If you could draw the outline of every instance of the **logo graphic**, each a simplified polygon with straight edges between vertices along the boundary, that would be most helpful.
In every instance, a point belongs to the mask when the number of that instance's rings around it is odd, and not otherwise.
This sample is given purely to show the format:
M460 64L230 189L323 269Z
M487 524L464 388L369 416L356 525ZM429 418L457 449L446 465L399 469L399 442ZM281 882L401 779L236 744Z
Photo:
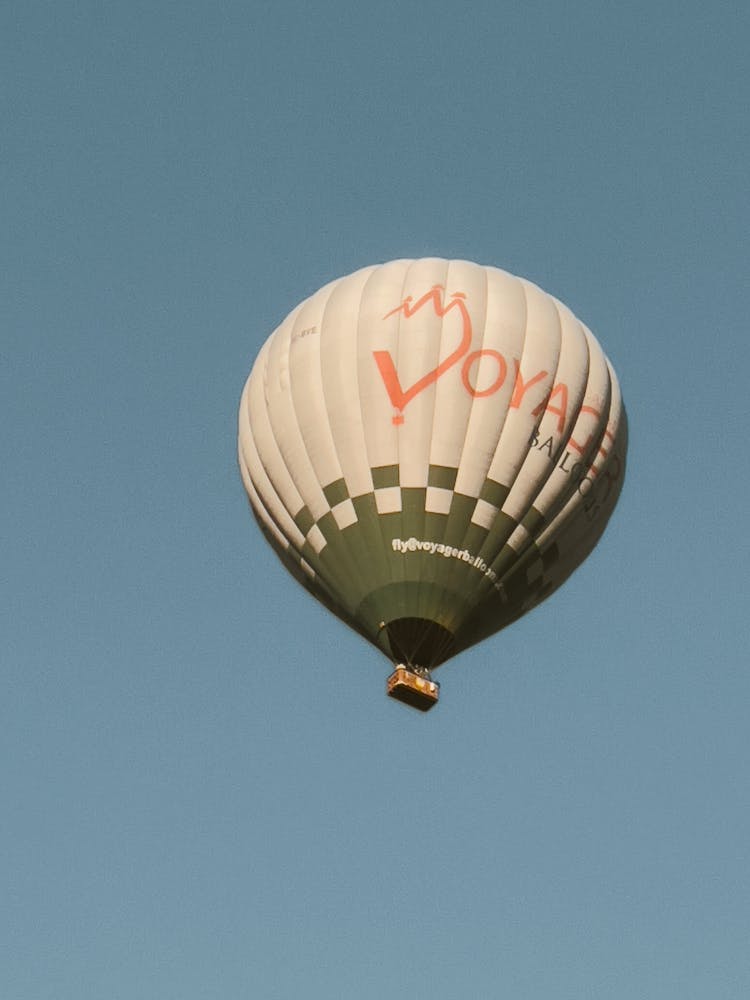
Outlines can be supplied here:
M469 353L473 336L472 323L466 304L466 294L462 292L451 292L449 303L445 304L443 286L435 285L414 303L412 296L407 296L396 308L385 314L384 320L400 312L408 320L430 304L436 316L443 318L452 310L457 310L461 319L461 338L454 351L436 366L407 388L402 387L391 353L387 351L373 351L373 355L392 404L397 413L392 418L394 424L402 424L404 420L403 410L409 402L463 359L461 370L462 383L470 396L477 398L492 395L504 384L508 371L508 365L502 353L492 349L475 350ZM494 380L487 386L481 389L471 379L477 376L473 366L484 357L492 359L497 368ZM547 372L541 372L525 384L520 375L520 364L515 360L516 378L511 406L517 406L525 393L530 387L547 376Z
M494 395L504 384L509 372L509 363L500 351L488 348L470 351L473 334L471 318L466 305L466 293L452 292L446 305L444 298L444 286L435 285L415 302L409 295L395 308L384 315L383 320L400 313L408 320L421 310L431 306L436 316L443 319L453 309L461 316L461 336L458 345L445 359L405 389L402 385L390 351L373 351L373 355L390 400L396 412L391 420L395 425L403 424L405 408L410 401L463 360L461 367L461 380L467 393L474 398L482 398ZM550 386L547 371L541 370L525 379L521 372L520 359L513 358L513 386L508 408L516 409L524 405L532 407L531 414L537 418L545 412L557 417L557 431L562 432L569 407L568 387L563 381ZM591 444L601 412L590 405L581 405L579 414L589 414L594 420L594 426L586 442L580 445L572 436L569 444L582 455ZM483 378L494 375L492 381L480 388L477 381L480 360L489 358L496 368L485 368ZM531 392L536 387L542 390L542 394Z
M473 334L472 324L466 303L467 295L462 292L452 292L446 305L443 285L436 285L414 302L412 296L405 297L401 303L383 316L383 321L401 312L405 319L410 319L422 310L431 307L435 315L441 319L454 310L460 315L461 335L457 346L445 359L406 388L402 386L392 355L389 351L380 350L372 352L390 400L396 412L391 419L394 425L404 424L404 408L418 395L463 360L461 367L461 381L466 392L475 399L491 396L503 386L508 375L509 363L500 351L488 348L470 351ZM540 370L526 379L521 373L521 364L519 358L512 358L513 383L508 404L509 409L528 408L532 417L541 418L544 413L551 419L556 418L557 433L562 434L569 411L569 391L565 382L550 383L548 370ZM608 457L614 437L609 428L601 428L601 411L595 406L586 403L579 406L573 432L581 434L581 423L589 432L583 444L575 439L569 429L565 446L591 462L588 472L578 487L583 496L583 482L591 483L600 470L595 462ZM544 453L557 464L564 446L551 434L541 442L537 423L528 446ZM575 457L570 450L566 450L558 467L565 473L580 472L584 467L577 461L571 469L565 465L568 460ZM484 358L490 359L497 369L485 366L482 375L483 382L494 374L494 379L480 389L478 383L480 361Z
M448 305L444 304L442 293L445 289L440 285L435 285L412 305L413 297L408 295L400 305L386 314L382 319L386 319L400 312L408 319L431 303L435 313L440 319L454 309L458 310L461 316L461 339L456 349L439 364L406 389L402 387L391 353L387 351L374 351L373 354L391 402L398 412L393 418L393 424L402 424L404 419L403 410L410 401L458 362L468 352L472 338L472 328L471 319L465 304L466 294L461 292L452 293Z

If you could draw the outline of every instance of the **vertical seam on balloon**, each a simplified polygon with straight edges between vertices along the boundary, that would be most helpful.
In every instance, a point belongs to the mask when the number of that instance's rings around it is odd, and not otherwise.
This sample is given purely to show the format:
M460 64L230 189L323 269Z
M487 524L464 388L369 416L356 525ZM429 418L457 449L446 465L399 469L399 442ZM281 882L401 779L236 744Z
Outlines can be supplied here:
M332 611L336 604L333 594L324 574L320 574L312 564L312 560L305 560L314 576L309 576L302 567L303 558L297 546L291 541L288 534L279 523L278 519L263 501L243 455L242 465L247 473L247 478L243 477L251 508L264 536L285 567L301 585L318 596ZM277 540L274 530L281 536L282 543ZM259 512L258 507L265 515L265 520ZM287 547L281 547L284 541Z
M284 322L288 322L297 310L296 310L282 322L263 346L261 353L262 365L262 373L258 380L262 390L263 404L261 408L262 417L267 425L267 431L268 447L273 449L276 462L283 470L293 489L304 505L305 501L300 490L297 479L288 465L275 434L269 407L268 375L269 361L273 339L277 336ZM278 495L281 502L281 507L285 506L281 487L275 483L268 470L263 455L263 450L254 435L253 439L256 444L261 465L266 471L270 481Z
M279 512L285 513L292 525L294 522L281 497L265 467L249 416L249 394L246 390L242 395L240 414L244 421L245 427L240 429L240 461L247 473L259 503L293 550L299 553L298 546L280 518L264 499L264 493L270 493L272 499L276 501ZM253 473L253 466L257 467Z
M610 423L614 396L613 389L613 383L617 379L606 356L602 351L602 356L607 377L606 390L606 403L603 407L602 414L596 433L592 436L591 443L586 453L586 458L583 464L587 475L593 467ZM575 516L580 504L576 503L568 513L568 517ZM576 498L576 491L572 490L571 495L568 502ZM587 343L590 349L590 341L587 336ZM572 439L573 429L568 439ZM562 507L560 513L566 508ZM593 338L593 334L589 335Z
M250 402L250 391L247 395L247 420L252 444L258 456L259 465L265 474L272 491L278 499L280 509L286 510L292 520L292 514L286 507L279 489L273 480L266 466L260 445L256 438L250 418L249 408ZM262 356L262 376L260 380L263 391L265 413L268 413L267 379L268 375L268 352L264 352ZM289 479L299 495L296 485L287 468L273 433L273 429L269 418L268 423L269 436L281 464L287 472Z
M484 284L483 315L481 326L481 343L480 350L484 348L485 339L487 328L487 322L489 287L487 269L480 265L474 265L480 268ZM474 396L468 411L464 429L463 442L459 451L459 455L456 469L458 473L466 446L468 432L473 412L478 398ZM451 507L445 519L441 541L444 545L446 538L450 538L450 532L456 523L451 521L451 512L453 508L453 498L451 499ZM462 537L462 548L469 529L468 523ZM464 575L472 571L464 567ZM452 492L455 498L455 484Z
M435 418L437 406L438 381L431 386L432 410L429 421L430 429L426 453L427 479L425 485L425 503L419 516L420 520L416 537L425 538L426 525L427 521L426 502L429 474L431 444L435 430ZM420 579L417 585L418 593L418 617L429 623L423 603L426 597L425 589L423 583L435 584L435 566L433 562L428 562L429 570L428 574L420 574ZM440 258L436 258L440 265L443 291L443 310L448 294L448 284L450 273L450 261ZM435 368L439 367L445 336L445 312L440 318L439 341ZM421 635L417 643L416 648L423 643L429 630L429 624L424 624L421 629Z
M489 302L489 281L487 267L480 267L484 278L484 312L481 330L481 342L480 351L484 350L485 341L487 333L487 322ZM461 450L457 472L459 471L466 447L469 429L471 425L474 412L477 405L477 396L473 396L466 423L464 429L464 438ZM490 457L488 464L484 471L484 479L487 479L487 473L493 457ZM469 530L468 523L462 537L462 542L465 540Z
M557 453L556 459L552 466L550 476L557 467L557 460L569 444L575 429L576 422L582 410L591 378L591 343L586 334L582 323L576 318L577 325L586 348L586 361L587 365L586 380L579 402L571 417L567 434L561 438L561 443ZM567 488L560 492L558 499L552 506L548 524L564 506L575 492L576 487L573 482L569 482ZM544 485L550 480L548 475ZM542 492L540 488L537 497Z
M307 464L307 470L310 474L309 478L311 482L316 484L326 506L327 501L311 460L301 428L292 390L292 374L290 364L291 347L294 325L307 299L302 303L291 325L288 342L281 342L279 346L286 351L286 360L289 379L288 407L293 418L295 427ZM340 607L345 616L350 617L343 599L351 577L351 568L348 554L345 554L341 568L341 585L336 585L335 590L340 596ZM289 467L284 458L283 452L276 437L269 411L269 422L278 453L291 479L304 502L309 506L310 498L305 496L305 492L299 479ZM328 290L329 297L338 282L333 282Z
M605 472L611 462L616 460L624 466L616 484L607 497L603 508L597 516L595 522L587 522L575 545L563 550L546 575L546 583L543 594L532 606L549 596L580 566L599 542L615 507L623 485L624 477L625 450L627 443L627 419L618 380L609 360L602 350L602 356L606 366L609 388L609 402L605 427L605 433L609 430L614 413L615 421L610 457L606 458L600 471ZM542 555L567 538L576 518L580 518L585 512L578 503L570 506L571 501L575 499L575 493L569 503L562 511L557 523L553 523L548 530L541 549Z
M297 549L289 532L263 498L263 493L268 491L261 488L259 481L260 471L264 469L258 455L257 445L254 440L251 427L246 430L241 426L239 436L238 458L243 482L250 483L253 493L247 492L254 510L256 506L261 507L267 519L272 522L288 546ZM247 422L245 393L243 393L240 410L240 414L244 422ZM279 502L278 506L280 510L286 510L269 480L270 491ZM257 463L253 460L257 457L259 469L253 474L251 466ZM247 452L251 445L253 447L249 456ZM293 523L290 516L289 521Z
M328 401L322 361L323 351L323 340L326 328L326 315L328 311L336 289L340 288L341 282L337 282L333 287L323 306L321 314L319 340L317 358L320 376L321 393L325 412L329 417ZM366 579L366 566L346 546L353 569L353 579L359 583L360 593L364 596L367 590ZM345 478L342 462L335 435L329 419L327 428L331 444L338 468L339 478ZM343 541L343 531L336 521L336 528ZM357 397L359 401L359 390L357 386ZM321 484L322 488L329 484ZM351 274L346 280L352 279Z
M360 350L360 335L362 320L362 306L370 284L376 275L382 275L382 264L372 271L361 291L357 312L356 329L356 343L357 347L355 367L357 380L357 390L361 407L362 391L362 370L360 362L362 357ZM384 528L377 506L377 501L374 481L372 487L372 501L374 509L374 522L377 526L381 541L389 582L394 582L393 570L394 560L388 557L388 550ZM372 480L372 461L368 447L367 433L363 434L365 456Z
M477 598L477 604L481 604L487 597L491 596L491 588L497 583L502 584L523 562L526 557L526 552L533 550L534 538L530 535L518 552L511 565L505 572L501 572L497 563L503 552L508 539L495 553L491 560L489 549L486 553L488 565L498 574L495 581L483 578L478 580L473 592ZM553 303L559 334L559 347L555 366L550 383L550 391L553 386L559 370L563 351L563 326L556 300L545 292L541 293ZM519 526L527 517L542 487L541 484L525 508L522 517L514 519ZM516 478L521 472L531 451L531 439L530 437L525 452L516 472ZM527 321L522 352L519 361L519 371L522 366L524 350L528 339L528 307L527 310ZM483 557L488 543L492 537L492 526L482 547ZM526 296L526 285L521 282L525 298ZM547 481L552 471L551 468L543 483ZM502 444L502 440L498 440L498 450ZM543 410L538 423L544 418Z
M480 351L484 349L487 322L488 300L488 281L486 268L477 265L482 275L484 284L483 306L483 310L481 326L481 342ZM476 405L477 397L473 396L467 415L463 430L463 440L459 451L459 455L456 469L457 473L465 450L468 432L473 412ZM449 526L450 513L449 511L446 521L442 539L443 542L446 537L446 533ZM453 491L455 496L455 484Z
M488 576L478 575L471 589L471 600L478 608L487 597L491 596L494 582ZM528 333L529 311L527 290L524 282L518 279L523 295L525 307L524 328L523 340L518 361L518 371L522 368L524 355L528 341ZM497 519L496 513L480 548L480 556L484 559L491 569L494 561L491 553L487 547L492 537L492 533ZM502 444L503 433L506 429L510 408L510 400L503 418L494 453L491 457L487 469L486 478L496 455ZM497 595L499 600L501 595Z
M278 461L285 471L297 494L304 500L297 484L289 469L276 439L268 412L267 380L268 376L268 352L263 355L263 365L261 383L265 405L263 409L266 415L268 426L269 445L274 447ZM247 398L247 420L252 442L258 455L259 466L264 472L273 492L277 496L280 509L284 509L292 521L292 515L284 503L277 487L270 475L263 458L262 452L254 435L249 413L249 392ZM335 590L329 575L325 570L318 555L310 553L307 557L317 576L331 589ZM302 558L302 552L294 547Z
M290 331L288 347L289 395L290 406L296 425L299 438L312 474L312 481L317 483L321 495L330 511L330 505L324 491L325 484L321 482L311 457L296 407L292 385L291 350L292 342L292 332ZM323 334L325 312L333 293L340 283L342 279L329 284L326 297L322 304L318 342L317 361L320 371L321 346ZM358 573L356 567L356 561L350 555L346 547L342 545L343 563L342 569L351 582L358 581ZM329 425L328 431L340 473L340 464ZM322 370L320 376L322 401L325 405L325 397L322 385ZM338 525L335 521L337 534L342 535Z
M521 517L517 519L521 525L535 504L544 487L549 481L557 466L557 462L568 438L562 439L554 461L550 461L546 474L535 484L536 488L534 493L530 497ZM564 328L557 302L552 296L548 296L554 307L560 332L560 349L551 382L551 390L553 389L559 372L563 356L564 344ZM535 536L530 533L528 537L517 552L519 560L528 548L535 542ZM521 465L518 470L517 476L523 471L523 467L530 455L532 450L530 442L526 454ZM541 414L537 426L540 426L546 411L546 405ZM588 354L588 342L585 340L587 348ZM571 420L571 433L573 422Z
M606 375L605 396L606 402L603 406L597 429L586 452L582 466L585 470L584 478L591 469L609 424L612 399L612 372L605 354L592 334L587 334L581 323L589 355L589 376L586 389L576 417L572 422L570 432L564 444L567 444L571 441L575 428L576 421L582 412L591 382L591 354L592 340L599 348ZM548 550L556 541L563 526L578 515L584 499L578 490L578 484L571 483L568 494L562 501L546 527L545 538L540 554Z
M277 501L278 509L286 515L290 524L294 525L294 520L284 504L269 475L264 465L248 419L248 430L241 438L241 461L246 471L260 503L279 531L284 537L291 548L301 555L299 546L294 540L294 534L290 532L283 522L263 498L263 493L270 493L272 498ZM250 459L257 459L258 471L253 475L251 465L255 463ZM262 484L259 477L262 472L266 486ZM249 458L246 452L247 446L252 448ZM298 534L303 534L297 529Z
M539 547L539 538L555 515L555 511L562 508L575 490L575 485L569 480L554 501L549 512L545 514L542 528L534 533L530 532L517 551L517 557L512 564L500 578L501 583L514 573L522 571L524 566L533 562L534 558L542 558L544 550ZM586 348L587 369L586 380L577 409L571 416L567 436L561 437L561 441L554 458L550 462L546 476L541 479L520 523L526 518L556 471L559 458L570 438L579 412L586 394L590 368L590 345L583 331L582 326L576 317L576 322ZM557 312L561 331L561 349L552 384L553 388L561 366L565 347L564 326L557 301L553 298L553 303ZM543 412L540 423L544 416Z
M396 434L396 462L399 472L400 509L399 514L399 535L404 538L404 502L401 472L401 429L404 424L398 424ZM396 363L398 365L400 357L401 336L404 313L399 311L397 318L395 353ZM402 279L401 293L399 301L403 301L404 293L414 261L410 258ZM399 575L398 582L406 583L406 560L398 560Z
M532 558L536 544L536 536L530 533L515 552L515 558L506 571L502 573L498 572L498 580L501 584L513 574L521 570L525 562ZM556 300L547 293L544 293L551 302L554 308L560 335L559 350L557 360L550 384L550 392L554 387L563 355L563 329L562 318ZM517 518L517 522L520 526L530 513L539 494L556 467L556 463L551 463L548 472L538 485L535 492L525 507L521 517ZM530 438L526 453L516 475L520 474L532 450ZM538 430L544 417L547 400L536 426ZM502 553L502 549L495 558L498 559ZM561 443L560 450L565 446Z
M518 371L521 369L528 342L529 307L527 291L525 282L519 278L514 276L519 285L523 297L525 309L524 314L523 339L520 348L518 362ZM492 591L494 582L487 576L480 576L470 591L478 607ZM485 475L485 479L502 444L503 434L506 429L508 416L511 408L510 400L502 419L494 450L490 458ZM496 522L496 518L491 525L477 555L486 561L491 568L493 560L488 546L491 542L493 528ZM471 520L466 530L467 534Z
M302 501L305 502L297 481L286 461L275 434L272 420L270 416L269 405L268 380L268 367L270 348L263 354L262 386L265 406L263 408L266 417L268 428L268 436L274 447L278 463L284 469L289 480ZM268 478L275 491L279 496L281 506L284 506L279 489L269 474ZM260 449L253 436L262 466L266 469ZM272 337L278 335L276 330ZM292 512L288 511L292 518Z
M427 519L427 492L429 488L429 474L432 443L435 435L439 388L439 382L435 381L432 396L433 400L430 437L427 449L427 480L425 488L425 503L422 515L422 530L419 537L425 538ZM436 369L440 364L443 352L446 328L446 301L449 295L452 260L440 260L444 266L443 309L443 314L440 318L440 340L438 348ZM448 593L444 587L438 587L437 574L438 563L435 559L427 562L430 572L427 580L432 586L433 600L439 594L444 597ZM422 616L426 624L422 626L420 638L415 648L415 657L417 649L426 641L430 631L430 622L435 619L428 618L425 612ZM424 665L431 669L434 665L434 659Z

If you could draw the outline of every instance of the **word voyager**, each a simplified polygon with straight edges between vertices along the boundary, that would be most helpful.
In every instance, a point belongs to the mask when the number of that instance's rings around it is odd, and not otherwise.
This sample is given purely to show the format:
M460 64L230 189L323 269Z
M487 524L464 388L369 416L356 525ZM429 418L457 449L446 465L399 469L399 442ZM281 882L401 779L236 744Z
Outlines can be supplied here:
M474 398L482 398L494 395L505 383L509 368L508 362L501 352L491 349L470 350L473 335L471 318L465 303L466 293L453 292L447 305L443 298L444 286L435 285L414 303L412 296L407 296L396 308L385 314L383 320L400 312L408 320L430 304L440 319L455 309L461 314L461 338L457 348L435 367L406 389L402 387L392 355L389 351L373 351L373 355L390 400L397 413L392 417L394 425L404 423L404 410L409 402L461 362L461 381L466 391ZM562 432L568 407L568 386L563 382L557 382L532 410L532 415L538 416L545 412L557 415L558 432ZM549 376L547 370L541 370L525 382L521 374L519 359L513 358L512 363L516 373L509 408L520 408L530 390ZM496 377L488 386L480 389L473 380L473 371L482 357L491 358L497 365ZM571 438L568 443L580 454L584 453L591 440L582 443ZM583 406L580 412L590 414L595 424L602 415L592 406Z

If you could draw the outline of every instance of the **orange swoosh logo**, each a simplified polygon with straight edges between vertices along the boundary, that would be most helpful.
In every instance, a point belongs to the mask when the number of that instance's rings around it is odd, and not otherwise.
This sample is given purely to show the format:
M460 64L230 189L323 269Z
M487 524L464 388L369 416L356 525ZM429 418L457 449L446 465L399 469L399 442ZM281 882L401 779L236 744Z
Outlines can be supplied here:
M393 424L403 423L403 410L410 401L447 371L466 354L471 344L472 334L471 320L465 302L466 295L460 292L452 293L449 304L444 305L441 297L442 286L436 285L412 305L412 297L408 296L401 304L383 317L385 319L400 311L408 319L429 303L431 303L437 316L443 317L452 309L458 309L461 314L462 324L462 333L460 342L457 348L439 364L406 389L402 387L393 359L389 351L374 351L373 355L392 404L398 412L393 418Z

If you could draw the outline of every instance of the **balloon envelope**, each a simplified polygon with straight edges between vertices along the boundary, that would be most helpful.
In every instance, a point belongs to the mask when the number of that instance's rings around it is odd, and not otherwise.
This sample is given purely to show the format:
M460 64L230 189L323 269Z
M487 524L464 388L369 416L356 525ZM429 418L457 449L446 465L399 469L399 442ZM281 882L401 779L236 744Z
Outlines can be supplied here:
M329 284L297 306L265 342L244 388L239 413L239 459L243 481L258 522L284 564L324 604L395 661L429 669L517 619L552 593L579 566L597 542L618 499L625 471L626 420L616 375L595 338L566 306L528 281L495 268L462 261L400 260L365 268Z

